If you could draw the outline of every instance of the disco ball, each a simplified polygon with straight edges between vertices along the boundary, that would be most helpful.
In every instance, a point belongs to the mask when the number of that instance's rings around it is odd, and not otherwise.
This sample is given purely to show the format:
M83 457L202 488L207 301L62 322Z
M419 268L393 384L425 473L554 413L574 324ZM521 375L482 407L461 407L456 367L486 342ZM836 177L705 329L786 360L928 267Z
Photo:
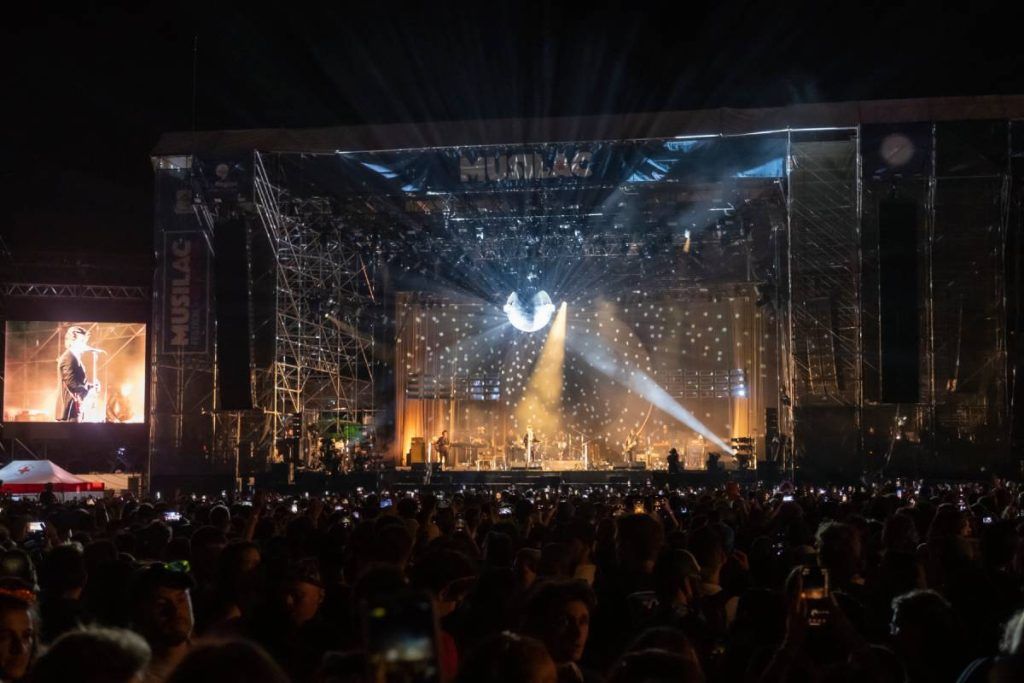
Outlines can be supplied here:
M516 292L510 294L503 309L513 327L521 331L531 333L539 330L548 325L555 311L555 307L547 291L542 290L534 294L527 307L523 303Z

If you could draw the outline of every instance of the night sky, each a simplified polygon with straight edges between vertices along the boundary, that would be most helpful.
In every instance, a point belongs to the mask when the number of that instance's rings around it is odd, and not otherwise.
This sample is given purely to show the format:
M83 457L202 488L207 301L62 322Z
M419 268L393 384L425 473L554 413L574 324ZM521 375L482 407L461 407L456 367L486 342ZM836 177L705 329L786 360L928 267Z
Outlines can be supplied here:
M0 230L12 250L103 250L147 257L152 229L150 151L163 130L312 126L529 116L551 116L676 109L770 106L804 102L953 95L1024 93L1024 50L1008 4L971 2L968 14L943 14L932 6L880 2L844 8L828 1L778 9L783 3L670 3L675 9L652 9L655 3L635 2L616 12L559 3L332 2L329 7L304 8L301 3L274 3L257 10L249 3L168 3L111 8L105 3L79 3L57 11L41 2L7 15L2 29L5 58L5 136ZM193 47L198 35L195 108L193 116Z

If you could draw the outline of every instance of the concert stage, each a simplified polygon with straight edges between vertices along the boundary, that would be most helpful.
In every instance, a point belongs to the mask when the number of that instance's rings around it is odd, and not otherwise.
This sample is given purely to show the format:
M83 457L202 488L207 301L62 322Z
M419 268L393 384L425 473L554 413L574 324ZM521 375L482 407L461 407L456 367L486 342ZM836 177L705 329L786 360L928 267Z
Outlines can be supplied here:
M687 471L715 454L760 468L773 461L791 473L805 464L854 476L868 462L891 462L907 442L923 455L946 453L1008 453L1009 428L1006 302L1016 299L1004 280L1014 181L1007 174L1010 141L1024 136L1004 115L977 120L977 104L930 102L808 106L741 114L689 112L585 121L474 122L473 126L167 135L155 153L157 275L149 399L151 461L156 472L181 470L182 456L196 453L245 479L283 461L297 468L354 471L373 463L412 469L443 460L455 468L431 477L481 483L547 476L580 482L630 478L623 465L642 459L660 465L673 445ZM394 481L418 480L413 470L384 469ZM512 467L538 462L552 473Z

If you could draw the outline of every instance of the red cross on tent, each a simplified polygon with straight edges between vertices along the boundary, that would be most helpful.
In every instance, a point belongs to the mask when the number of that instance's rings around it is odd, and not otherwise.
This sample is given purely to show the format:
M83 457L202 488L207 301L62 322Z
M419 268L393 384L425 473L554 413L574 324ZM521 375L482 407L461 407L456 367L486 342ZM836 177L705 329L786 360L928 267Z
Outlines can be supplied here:
M16 460L0 469L0 489L3 493L22 494L33 494L41 492L49 485L54 492L103 491L103 483L94 483L76 476L47 460Z

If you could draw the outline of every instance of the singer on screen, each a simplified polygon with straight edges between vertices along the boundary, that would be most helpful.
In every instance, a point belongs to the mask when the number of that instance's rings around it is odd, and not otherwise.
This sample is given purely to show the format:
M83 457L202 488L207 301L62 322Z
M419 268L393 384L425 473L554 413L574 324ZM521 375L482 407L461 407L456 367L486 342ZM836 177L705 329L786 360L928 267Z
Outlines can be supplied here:
M65 350L58 359L58 378L60 389L56 420L70 422L82 421L91 400L95 401L99 386L99 382L87 383L87 374L81 355L87 351L100 352L99 349L94 349L89 346L89 333L85 328L76 325L70 327L65 334Z

